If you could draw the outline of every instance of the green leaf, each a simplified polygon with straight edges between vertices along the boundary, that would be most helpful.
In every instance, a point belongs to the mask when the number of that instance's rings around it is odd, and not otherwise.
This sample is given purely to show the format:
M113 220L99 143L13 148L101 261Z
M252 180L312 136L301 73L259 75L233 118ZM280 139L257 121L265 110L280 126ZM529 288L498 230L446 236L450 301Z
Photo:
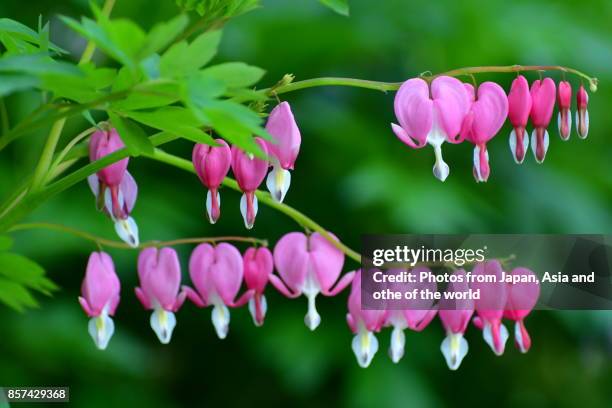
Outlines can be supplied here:
M181 77L193 73L208 63L215 56L221 37L221 31L212 31L201 34L189 45L185 40L175 44L164 53L160 61L160 74L164 77Z
M47 33L42 33L42 36L38 33L26 26L14 20L6 18L0 18L0 39L9 39L9 38L21 40L31 44L33 44L41 48L47 48L57 53L63 54L67 54L67 52L56 45L49 42L46 44L40 43L43 41L48 41L48 30L47 28ZM48 28L48 24L44 26Z
M8 252L0 252L0 276L25 287L48 295L57 288L55 284L45 277L45 273L42 267L33 261L21 255Z
M15 282L0 277L0 302L1 302L14 309L21 312L26 308L30 308L38 306L36 301L28 290L21 285Z
M112 102L111 107L118 110L132 110L154 108L168 105L176 102L181 99L180 87L179 83L165 82L167 83L146 83L138 86L138 92L132 92L123 100Z
M141 154L153 154L153 146L149 139L142 128L131 120L121 117L116 114L111 112L109 115L112 125L116 128L118 133L125 144L131 156L137 156Z
M186 28L189 22L189 18L184 14L180 14L171 20L166 22L159 23L153 27L148 35L143 48L140 53L140 56L144 58L152 54L157 53L163 50L175 40L177 36L181 34Z
M33 74L50 74L71 75L76 76L83 75L82 71L74 65L69 63L56 61L41 52L37 54L7 55L0 57L0 72L17 72Z
M265 72L263 69L240 62L231 62L212 66L203 70L202 73L209 76L224 82L228 88L242 88L251 86L258 82L261 79Z
M38 87L40 83L39 79L37 77L25 74L0 74L0 96L8 95L14 92L28 89Z
M189 109L173 106L164 108L151 112L125 112L125 115L141 123L151 127L189 140L197 143L214 144L214 139L200 128L202 125L196 116Z
M346 16L350 15L349 14L349 7L348 0L319 0L319 2L328 7L337 13Z
M11 248L13 243L13 242L12 238L8 235L0 235L0 251L5 251Z

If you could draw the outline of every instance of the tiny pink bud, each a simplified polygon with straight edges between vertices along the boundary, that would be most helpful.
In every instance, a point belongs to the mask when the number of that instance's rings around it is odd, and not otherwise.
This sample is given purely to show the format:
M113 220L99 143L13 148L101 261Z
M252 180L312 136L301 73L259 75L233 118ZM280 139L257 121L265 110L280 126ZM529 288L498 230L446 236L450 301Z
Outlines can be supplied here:
M244 278L247 288L254 291L254 296L249 302L249 310L256 326L262 326L267 310L267 302L263 293L266 286L273 271L273 256L269 249L264 247L258 248L251 247L247 249L243 256L244 272Z
M530 114L531 120L534 127L531 137L531 147L535 158L538 163L543 163L549 144L549 136L546 129L551 120L556 98L556 87L554 82L550 77L543 80L535 80L531 87L532 107Z
M96 345L100 349L105 349L114 332L114 324L110 316L113 316L119 303L120 287L120 283L111 258L107 253L101 252L95 252L90 255L88 262L85 277L81 289L82 296L78 298L83 309L87 314L91 318L88 327L89 332Z
M584 87L581 85L578 91L577 96L576 126L576 128L578 135L581 139L585 139L588 135L589 127L588 100L588 95Z
M558 86L558 94L557 99L559 107L558 120L558 124L559 134L562 140L568 140L570 136L572 123L571 112L570 110L571 106L572 89L570 83L566 81L561 81Z
M231 146L232 158L231 167L237 182L240 188L244 193L241 199L240 206L246 229L250 229L253 227L258 208L257 198L254 193L262 182L266 175L269 164L267 160L261 159L256 157L252 154L248 154L236 146ZM267 148L264 140L256 136L255 141L261 149L264 155L268 154Z
M526 127L532 107L532 100L528 82L523 75L519 75L513 82L508 97L508 117L513 127L513 131L511 132L509 141L511 150L514 158L518 164L522 163L529 145L529 137L525 135Z
M220 216L220 196L218 189L229 171L232 157L231 150L227 143L222 139L214 139L221 146L211 146L203 144L196 144L193 150L192 161L197 174L201 181L208 189L206 203L206 211L207 217L212 224L216 223Z
M145 308L154 310L151 317L150 322L152 328L158 337L161 343L165 344L169 343L176 321L174 314L183 304L185 297L185 293L179 293L181 278L181 271L176 250L166 247L159 249L150 247L141 251L138 258L138 273L140 284L135 290L136 296Z

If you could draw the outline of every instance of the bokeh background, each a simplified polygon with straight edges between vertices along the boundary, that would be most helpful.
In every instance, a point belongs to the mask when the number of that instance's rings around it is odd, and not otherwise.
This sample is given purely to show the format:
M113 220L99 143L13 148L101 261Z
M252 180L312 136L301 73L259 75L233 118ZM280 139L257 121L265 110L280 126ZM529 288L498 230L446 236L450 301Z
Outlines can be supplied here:
M551 64L570 65L600 78L600 91L590 96L591 129L587 140L560 141L556 132L556 116L550 129L551 143L545 163L537 166L530 154L521 167L514 164L507 144L508 126L488 145L493 172L488 184L475 184L471 172L472 146L466 143L444 148L452 173L444 184L432 177L433 152L428 148L413 152L396 139L390 129L394 95L356 88L314 88L287 95L302 130L303 142L287 201L337 234L347 245L359 249L361 233L612 233L612 179L611 171L612 87L612 2L605 0L573 1L543 0L389 1L351 0L351 18L340 17L312 0L263 0L264 7L228 23L217 61L241 60L268 70L261 86L273 84L287 72L301 79L324 76L344 76L397 82L427 71L437 72L470 65ZM103 407L124 405L154 407L203 406L386 406L607 407L612 406L612 312L534 312L526 321L534 343L531 351L523 356L509 342L504 357L495 357L473 326L466 332L471 350L457 373L448 370L439 349L444 333L437 319L422 333L407 333L406 357L396 366L385 356L391 331L379 333L380 350L369 369L359 369L350 347L352 335L345 324L347 291L334 298L319 298L322 325L312 334L303 324L306 300L286 300L269 287L267 320L263 328L254 328L246 308L232 310L231 332L225 341L216 339L209 312L188 304L177 314L178 324L170 345L160 345L149 326L149 317L132 294L136 281L136 251L110 250L122 282L122 299L115 321L117 330L106 352L96 350L87 332L87 319L76 302L87 259L94 245L59 233L27 231L16 233L16 250L40 262L62 289L51 298L39 297L41 308L21 313L0 307L0 385L69 385L73 406ZM139 183L140 193L134 213L144 240L231 234L251 235L275 241L282 235L299 228L291 219L262 205L253 231L244 231L238 208L239 194L223 189L223 216L218 224L210 227L203 217L205 191L194 175L144 159L130 160L130 170ZM84 182L40 207L29 219L61 223L115 239L111 223L97 210ZM52 40L77 55L84 44L56 18L60 13L75 17L89 13L87 1L2 0L0 14L35 27L39 14L52 21ZM3 198L39 156L44 132L21 139L1 154L1 191ZM147 28L178 13L173 1L119 0L113 15L131 18ZM35 93L10 96L7 102L12 122L24 116L39 99ZM191 145L176 141L166 149L190 158ZM495 74L476 78L497 80L508 90L512 74ZM65 137L76 134L86 123L77 119L69 121ZM187 283L186 265L192 246L180 246L179 250ZM358 266L350 260L345 261L346 272ZM99 53L96 62L111 64ZM575 89L579 83L575 77L568 77Z

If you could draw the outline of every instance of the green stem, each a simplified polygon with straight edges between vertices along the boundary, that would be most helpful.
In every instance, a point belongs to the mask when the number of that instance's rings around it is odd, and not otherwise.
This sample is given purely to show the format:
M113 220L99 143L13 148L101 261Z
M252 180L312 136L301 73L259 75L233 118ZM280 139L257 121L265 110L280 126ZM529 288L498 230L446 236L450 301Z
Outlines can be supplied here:
M4 98L0 98L0 121L2 124L2 136L3 136L7 133L10 128L10 126L8 114L6 106L5 99Z
M269 193L258 190L255 193L259 202L267 205L285 214L302 226L308 229L319 233L349 257L359 263L361 262L361 255L333 237L329 232L310 218L297 210L285 204L276 202ZM192 163L187 160L165 152L159 149L155 149L154 153L147 157L176 167L192 173L195 173ZM231 178L227 177L223 180L223 185L237 191L241 191L236 181Z
M243 242L257 245L268 246L267 240L249 237L231 236L207 237L199 237L187 238L165 241L153 241L142 243L138 247L134 247L122 242L103 238L78 229L58 224L39 222L37 223L30 223L16 224L8 230L10 232L35 229L44 229L62 232L79 237L103 246L121 249L141 249L149 247L173 246L177 245L210 242L208 243L227 242Z
M67 118L62 118L54 123L47 139L40 158L35 170L30 191L35 192L41 187L51 163L54 152L62 132L66 119Z
M95 51L96 47L95 43L93 41L89 41L86 46L85 50L83 52L79 61L78 65L83 65L91 61ZM109 17L115 4L115 0L106 0L102 8L101 12L103 16Z

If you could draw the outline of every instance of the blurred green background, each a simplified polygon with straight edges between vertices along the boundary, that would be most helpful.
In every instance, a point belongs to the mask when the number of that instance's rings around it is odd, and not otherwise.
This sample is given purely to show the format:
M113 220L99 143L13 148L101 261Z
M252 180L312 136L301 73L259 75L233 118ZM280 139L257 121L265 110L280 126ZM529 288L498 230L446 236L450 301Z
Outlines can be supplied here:
M471 172L472 145L445 146L445 156L452 173L444 184L432 177L433 153L429 147L415 152L398 141L390 130L394 95L356 88L314 88L287 95L302 131L303 142L287 201L334 232L349 246L359 249L361 233L612 233L612 152L610 139L612 95L612 2L607 0L573 1L540 0L394 1L351 0L351 18L339 17L313 0L263 0L264 7L228 23L217 61L241 60L268 70L262 86L272 85L286 73L295 73L297 80L323 76L344 76L397 82L427 71L437 72L470 65L553 64L572 66L599 78L601 90L590 96L591 129L587 140L560 141L556 129L556 112L550 129L551 143L545 163L537 166L531 154L521 167L514 164L508 146L508 125L489 145L492 174L487 184L475 184ZM319 298L322 325L312 334L303 324L306 299L287 300L268 287L269 312L263 328L254 328L246 308L232 310L231 332L225 341L217 340L210 321L210 309L201 310L187 303L177 315L178 323L170 346L160 345L149 325L149 315L134 297L137 252L111 249L122 284L122 300L115 319L116 331L106 352L96 350L87 332L87 318L76 302L87 259L96 246L60 233L25 231L16 233L16 250L42 264L62 289L52 298L39 297L41 308L20 314L1 307L0 385L69 385L73 406L107 407L124 405L154 407L203 406L385 406L608 407L612 405L612 312L534 312L526 321L534 343L528 355L521 355L509 341L504 357L495 357L473 326L466 332L471 350L457 373L448 370L439 349L444 333L437 319L422 333L407 333L406 357L396 366L386 357L390 330L378 334L381 348L369 369L359 369L350 347L352 335L345 324L347 292L333 298ZM222 189L222 218L216 226L210 226L203 217L205 191L194 175L144 159L132 159L129 168L139 184L140 194L133 215L139 224L142 240L215 235L251 235L275 241L283 234L298 229L291 219L262 205L253 231L244 231L238 208L239 194ZM77 17L89 13L87 1L2 0L0 14L35 28L39 14L52 22L52 40L78 56L84 43L57 20L58 13ZM81 183L38 209L29 219L61 223L115 239L111 222L97 211L86 183ZM12 144L0 157L1 191L3 198L39 156L45 131ZM118 0L113 15L131 18L147 28L178 13L173 1ZM6 101L13 124L40 101L35 93L13 95ZM165 148L190 158L191 146L182 140ZM63 135L68 138L87 126L84 121L72 120ZM512 75L477 76L477 80L494 79L508 89ZM186 284L190 246L180 246ZM98 64L111 64L100 54L95 55ZM358 267L347 259L345 271ZM576 90L577 78L568 77Z

